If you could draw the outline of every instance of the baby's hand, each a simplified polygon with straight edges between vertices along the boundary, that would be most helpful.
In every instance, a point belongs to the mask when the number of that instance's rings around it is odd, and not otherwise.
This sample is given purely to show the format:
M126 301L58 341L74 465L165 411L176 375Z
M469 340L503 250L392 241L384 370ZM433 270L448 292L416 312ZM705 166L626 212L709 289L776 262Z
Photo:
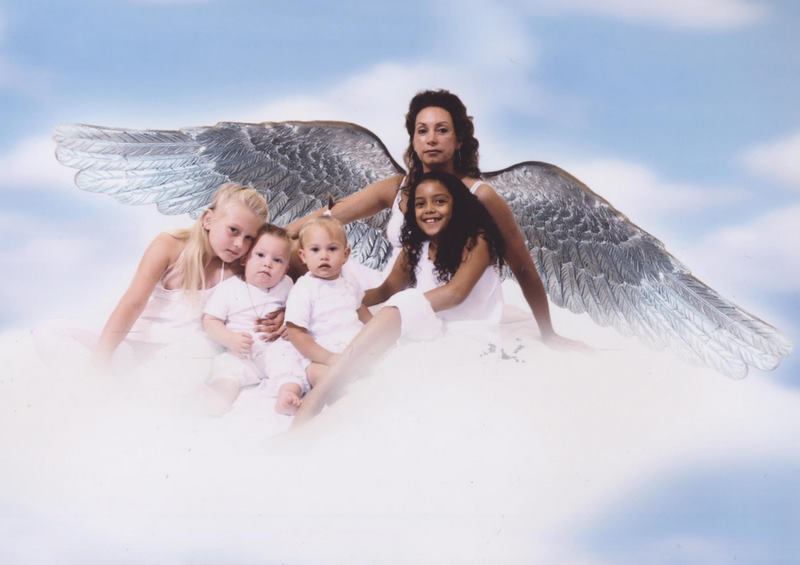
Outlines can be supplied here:
M233 335L229 348L231 352L241 357L246 357L250 355L252 349L253 339L249 333L245 332L240 332Z

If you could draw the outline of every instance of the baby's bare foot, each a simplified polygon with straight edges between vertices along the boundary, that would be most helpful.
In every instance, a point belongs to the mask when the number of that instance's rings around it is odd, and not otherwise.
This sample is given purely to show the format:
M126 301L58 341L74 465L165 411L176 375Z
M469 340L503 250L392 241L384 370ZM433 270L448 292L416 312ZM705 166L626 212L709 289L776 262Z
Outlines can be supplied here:
M289 392L280 395L276 403L275 409L278 413L288 415L294 415L302 404L301 398L295 393L291 392Z

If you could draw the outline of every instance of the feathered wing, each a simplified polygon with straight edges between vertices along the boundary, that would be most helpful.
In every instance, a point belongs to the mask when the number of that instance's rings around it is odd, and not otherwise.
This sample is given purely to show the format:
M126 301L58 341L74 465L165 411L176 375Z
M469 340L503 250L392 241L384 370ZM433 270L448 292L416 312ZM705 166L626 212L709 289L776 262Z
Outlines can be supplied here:
M732 376L744 376L750 366L771 370L792 347L773 327L736 306L702 283L664 249L663 243L642 230L578 180L557 167L529 161L484 176L510 204L527 239L534 260L552 301L577 313L587 312L597 324L613 326L625 334L636 334L652 345L672 348ZM283 225L327 204L329 196L338 199L380 179L403 172L374 133L354 124L342 122L268 122L260 124L230 123L172 131L115 129L84 125L66 125L56 129L57 158L65 165L79 169L75 183L84 190L105 193L129 204L156 203L162 214L199 213L208 205L217 186L229 180L251 185L263 193L269 202L272 222ZM391 252L383 230L389 215L386 211L370 219L351 223L347 229L355 258L370 267L381 268Z
M378 137L366 129L350 122L309 122L221 123L213 126L173 130L130 130L75 124L60 126L54 136L57 146L56 156L61 163L79 170L74 181L80 189L108 194L127 204L156 204L160 213L198 215L210 202L217 187L224 182L233 181L252 186L264 194L270 206L270 220L281 226L327 204L330 197L337 200L373 182L403 172ZM380 268L392 251L383 233L388 214L384 212L370 219L351 223L347 228L354 258L371 267Z
M724 298L699 280L667 251L660 241L636 226L606 201L578 180L559 168L545 163L525 162L498 172L487 173L483 176L510 205L527 240L529 249L551 299L556 304L577 313L587 312L597 324L613 326L622 333L637 335L652 346L667 347L733 377L744 377L751 366L766 370L773 369L791 349L791 344L773 327Z

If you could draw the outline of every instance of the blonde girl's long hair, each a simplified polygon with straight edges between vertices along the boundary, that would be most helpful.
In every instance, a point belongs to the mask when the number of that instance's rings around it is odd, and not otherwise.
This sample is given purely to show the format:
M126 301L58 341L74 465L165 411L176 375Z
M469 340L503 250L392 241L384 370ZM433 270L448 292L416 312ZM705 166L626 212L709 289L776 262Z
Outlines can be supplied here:
M253 188L234 182L226 182L218 188L211 203L206 210L195 222L191 228L178 230L171 233L175 237L187 242L174 265L169 268L165 276L175 276L180 282L180 289L194 296L198 290L206 288L205 267L215 256L209 242L208 233L204 226L204 219L208 211L221 210L231 204L239 204L246 207L256 215L262 222L266 222L268 217L268 208L264 197Z

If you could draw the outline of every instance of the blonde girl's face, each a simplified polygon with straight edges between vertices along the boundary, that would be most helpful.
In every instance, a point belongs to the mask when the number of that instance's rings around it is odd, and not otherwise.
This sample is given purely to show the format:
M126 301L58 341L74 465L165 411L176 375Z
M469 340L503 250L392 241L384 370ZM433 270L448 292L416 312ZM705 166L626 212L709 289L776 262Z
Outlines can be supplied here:
M254 244L245 263L245 279L247 283L262 289L270 289L279 283L285 274L289 265L290 245L285 239L271 234L263 234Z
M230 203L218 209L206 211L203 220L203 227L207 230L209 243L214 255L224 262L229 263L239 259L247 253L253 243L255 236L262 222L257 215L244 205L236 203Z
M450 113L441 107L432 106L424 108L417 114L413 138L413 148L423 165L423 171L448 169L452 167L454 157L460 146Z
M302 242L299 252L300 258L306 265L313 276L324 279L331 280L338 278L341 272L342 267L348 258L350 253L344 234L338 235L332 235L328 230L321 226L314 226L303 233Z

